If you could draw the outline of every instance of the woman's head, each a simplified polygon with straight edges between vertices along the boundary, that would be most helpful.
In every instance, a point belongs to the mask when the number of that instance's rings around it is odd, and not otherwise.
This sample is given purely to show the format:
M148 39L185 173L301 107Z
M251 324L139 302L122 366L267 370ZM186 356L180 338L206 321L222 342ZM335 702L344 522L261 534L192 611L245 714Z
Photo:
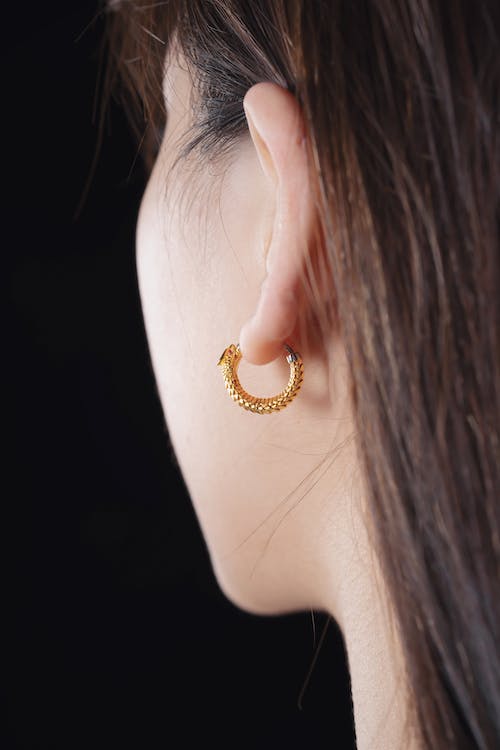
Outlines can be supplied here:
M179 161L180 141L191 124L194 90L186 59L179 50L167 59L164 89L167 106L167 128L142 202L137 231L137 260L143 310L156 379L174 449L198 515L221 587L244 608L267 613L323 605L313 583L320 575L311 576L319 562L308 545L310 534L304 534L311 498L283 520L307 488L307 476L328 453L336 436L352 434L352 422L346 418L348 394L344 387L339 424L331 423L326 369L314 364L321 343L301 340L297 328L301 305L296 290L310 230L301 205L307 202L307 161L300 133L301 123L294 96L274 83L259 83L247 93L246 104L257 116L253 138L246 132L222 165L204 161L194 152ZM279 391L287 380L288 366L284 357L277 358L282 337L292 336L301 346L309 367L300 398L276 419L252 419L228 400L217 365L220 352L236 337L247 357L249 337L254 355L272 363L262 369L243 364L239 370L248 390L266 395ZM345 379L346 364L337 353L337 374ZM240 336L242 325L255 314L264 320L254 320ZM310 566L310 574L304 576L304 563Z
M199 517L220 583L231 599L251 611L276 612L309 607L329 609L342 623L359 568L374 550L401 642L415 726L427 747L493 747L499 738L500 673L498 653L500 534L498 499L498 422L499 159L498 108L500 90L499 11L494 3L456 4L421 2L218 2L121 3L111 21L115 58L143 102L145 142L154 146L166 102L166 126L142 206L138 226L138 269L146 326L159 391L174 448ZM221 349L237 339L248 362L240 371L248 390L266 395L281 388L287 376L287 363L279 355L283 341L290 339L305 359L305 381L299 397L284 413L260 418L237 409L226 396L216 365Z

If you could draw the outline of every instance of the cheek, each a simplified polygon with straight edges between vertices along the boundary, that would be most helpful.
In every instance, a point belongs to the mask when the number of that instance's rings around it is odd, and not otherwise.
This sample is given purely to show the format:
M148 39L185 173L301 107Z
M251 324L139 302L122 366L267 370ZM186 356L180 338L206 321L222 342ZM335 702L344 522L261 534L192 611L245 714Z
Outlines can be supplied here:
M277 420L248 414L228 399L217 363L221 352L230 342L236 343L238 333L257 298L261 279L249 249L258 242L252 215L235 201L225 209L218 200L213 213L180 215L175 201L164 203L158 169L151 178L141 206L137 232L137 264L142 307L156 381L171 440L202 529L219 583L230 599L247 610L270 612L296 606L291 591L296 585L289 551L294 549L293 528L287 523L286 538L280 539L281 531L273 536L273 547L268 549L268 541L283 513L278 500L295 490L303 476L303 467L283 467L287 454L281 449L273 453L269 446L290 442L286 415ZM268 367L261 383L245 382L250 389L279 391L288 377L288 368L284 360Z
M137 230L137 268L142 305L150 352L158 390L172 443L213 560L224 555L239 542L255 518L245 523L234 501L239 491L231 467L236 464L238 451L231 425L231 411L217 364L221 351L234 339L241 324L241 269L238 263L238 249L232 242L232 254L224 252L225 244L220 242L219 233L205 216L190 213L188 218L180 217L175 200L169 205L163 199L158 175L154 172L142 201ZM235 292L239 288L239 301Z
M208 247L200 247L196 219L181 222L175 207L171 208L162 198L158 178L153 175L142 202L137 231L137 267L143 311L152 361L159 391L171 438L181 464L203 461L204 453L202 449L206 423L215 417L212 397L217 388L217 368L213 368L213 361L229 326L223 315L223 305L217 304L218 296L223 293L224 278ZM189 485L193 472L185 471L185 477ZM206 261L210 253L211 262Z

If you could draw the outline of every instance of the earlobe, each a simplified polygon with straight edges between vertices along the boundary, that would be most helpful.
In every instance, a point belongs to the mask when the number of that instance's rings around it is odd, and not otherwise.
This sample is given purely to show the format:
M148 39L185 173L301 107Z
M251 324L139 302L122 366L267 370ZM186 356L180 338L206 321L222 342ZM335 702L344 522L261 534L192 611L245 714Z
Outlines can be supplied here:
M253 143L264 174L272 182L276 195L276 213L266 261L266 277L252 317L241 329L239 341L243 357L254 364L265 364L280 356L284 344L296 328L300 304L301 278L311 233L311 204L303 119L298 102L289 91L271 82L255 84L245 95L244 106Z

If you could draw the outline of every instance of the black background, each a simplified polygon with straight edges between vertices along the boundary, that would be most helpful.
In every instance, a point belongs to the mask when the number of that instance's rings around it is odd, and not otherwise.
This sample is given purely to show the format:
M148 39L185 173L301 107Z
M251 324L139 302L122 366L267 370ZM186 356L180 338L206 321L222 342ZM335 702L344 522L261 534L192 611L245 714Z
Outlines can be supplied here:
M197 746L268 748L284 747L349 748L353 745L348 677L341 635L332 622L299 709L299 699L326 617L316 612L314 637L311 612L276 618L254 617L238 610L219 592L192 508L173 460L149 361L138 296L134 252L134 229L144 178L134 161L136 148L121 111L110 106L103 145L85 202L77 215L96 150L97 128L93 117L94 99L99 100L99 51L104 23L99 18L82 34L99 8L95 2L21 4L3 11L3 275L7 308L2 371L6 441L2 533L2 621L7 628L2 640L1 691L7 719L2 722L3 748L145 748Z

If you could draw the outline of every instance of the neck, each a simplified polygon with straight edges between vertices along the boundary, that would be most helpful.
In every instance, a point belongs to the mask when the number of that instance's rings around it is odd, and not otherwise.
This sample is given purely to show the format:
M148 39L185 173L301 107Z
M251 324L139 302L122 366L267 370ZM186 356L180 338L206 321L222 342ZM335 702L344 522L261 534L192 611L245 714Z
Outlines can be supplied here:
M345 537L347 543L337 548L338 556L336 569L339 574L336 587L335 607L330 609L343 632L350 674L357 750L417 750L417 744L411 733L405 734L408 711L408 703L402 654L397 633L388 605L389 600L365 525L359 516L356 520L351 512L349 516L348 533Z
M403 666L396 643L396 639L389 626L387 614L376 591L370 590L372 581L357 581L359 599L346 602L343 614L343 630L350 674L357 746L358 750L398 750L413 747L404 735L407 705Z

